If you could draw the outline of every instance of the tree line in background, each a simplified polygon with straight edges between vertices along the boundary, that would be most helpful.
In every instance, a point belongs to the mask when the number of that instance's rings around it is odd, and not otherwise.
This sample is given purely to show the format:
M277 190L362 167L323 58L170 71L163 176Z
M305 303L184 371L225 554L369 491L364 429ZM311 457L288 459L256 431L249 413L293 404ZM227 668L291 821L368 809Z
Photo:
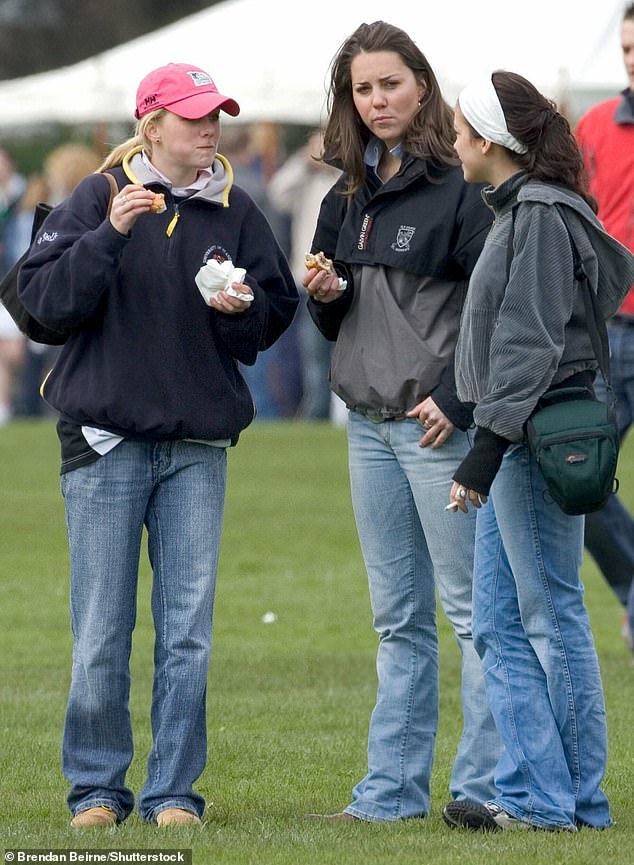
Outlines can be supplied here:
M216 4L219 0L128 0L6 0L0 0L0 80L17 78L73 64Z

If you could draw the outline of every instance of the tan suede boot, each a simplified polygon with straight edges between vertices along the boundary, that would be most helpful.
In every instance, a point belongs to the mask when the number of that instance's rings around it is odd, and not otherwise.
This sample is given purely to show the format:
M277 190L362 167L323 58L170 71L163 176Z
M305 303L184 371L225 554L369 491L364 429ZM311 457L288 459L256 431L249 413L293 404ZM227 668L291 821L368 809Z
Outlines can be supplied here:
M116 826L118 821L115 812L110 808L106 806L97 806L78 812L71 821L71 827L76 828L110 828Z
M160 812L156 818L157 826L162 828L174 826L198 826L202 825L200 818L194 813L185 809L175 808L169 808Z

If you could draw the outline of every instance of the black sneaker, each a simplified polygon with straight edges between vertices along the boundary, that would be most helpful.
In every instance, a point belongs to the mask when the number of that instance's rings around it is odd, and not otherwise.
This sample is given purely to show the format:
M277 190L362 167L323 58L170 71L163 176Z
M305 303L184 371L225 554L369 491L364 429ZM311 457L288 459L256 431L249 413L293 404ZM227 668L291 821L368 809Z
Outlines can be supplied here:
M452 828L465 828L473 830L490 831L529 829L533 828L530 823L513 817L493 802L482 804L466 800L456 800L447 804L443 810L443 817L446 823Z

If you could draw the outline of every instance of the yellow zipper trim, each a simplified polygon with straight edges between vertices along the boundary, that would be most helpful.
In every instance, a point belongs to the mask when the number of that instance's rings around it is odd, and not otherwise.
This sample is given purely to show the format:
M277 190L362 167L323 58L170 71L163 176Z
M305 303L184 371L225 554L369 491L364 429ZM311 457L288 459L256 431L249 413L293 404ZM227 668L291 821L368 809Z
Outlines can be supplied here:
M143 185L141 181L136 177L129 164L130 159L135 155L143 151L143 146L140 145L130 150L125 156L122 161L122 168L130 180L134 184Z
M168 225L166 231L166 235L170 238L175 228L180 216L179 210L175 209L175 213L172 219Z
M216 157L224 166L228 176L228 180L222 194L222 203L223 207L229 207L229 193L234 181L234 175L232 167L228 160L224 156L217 152Z
M53 370L51 368L46 375L42 382L40 386L39 392L41 397L44 398L44 389L47 382Z
M222 207L229 207L229 193L234 181L234 175L232 167L228 159L219 153L216 153L216 157L224 167L226 171L228 179L222 194ZM125 156L122 161L122 168L132 183L143 185L134 173L130 166L130 160L137 154L143 151L143 146L140 145L131 149ZM175 213L166 230L166 236L171 237L180 217L179 211L175 209Z

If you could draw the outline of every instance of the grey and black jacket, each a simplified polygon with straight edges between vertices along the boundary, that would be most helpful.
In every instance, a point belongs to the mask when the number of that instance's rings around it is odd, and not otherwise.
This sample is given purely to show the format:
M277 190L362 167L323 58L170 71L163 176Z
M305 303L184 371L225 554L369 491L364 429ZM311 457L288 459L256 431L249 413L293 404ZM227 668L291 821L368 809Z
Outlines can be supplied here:
M323 335L336 342L331 365L331 387L352 410L388 418L403 415L429 394L455 425L464 429L471 425L471 406L461 404L456 397L453 375L453 358L461 311L469 279L491 223L491 213L481 199L480 188L465 183L459 166L437 167L424 160L405 155L400 171L384 185L369 167L364 185L350 201L341 194L347 179L344 174L323 201L311 249L334 259L338 272L348 280L348 287L338 300L325 305L309 299L310 313Z

